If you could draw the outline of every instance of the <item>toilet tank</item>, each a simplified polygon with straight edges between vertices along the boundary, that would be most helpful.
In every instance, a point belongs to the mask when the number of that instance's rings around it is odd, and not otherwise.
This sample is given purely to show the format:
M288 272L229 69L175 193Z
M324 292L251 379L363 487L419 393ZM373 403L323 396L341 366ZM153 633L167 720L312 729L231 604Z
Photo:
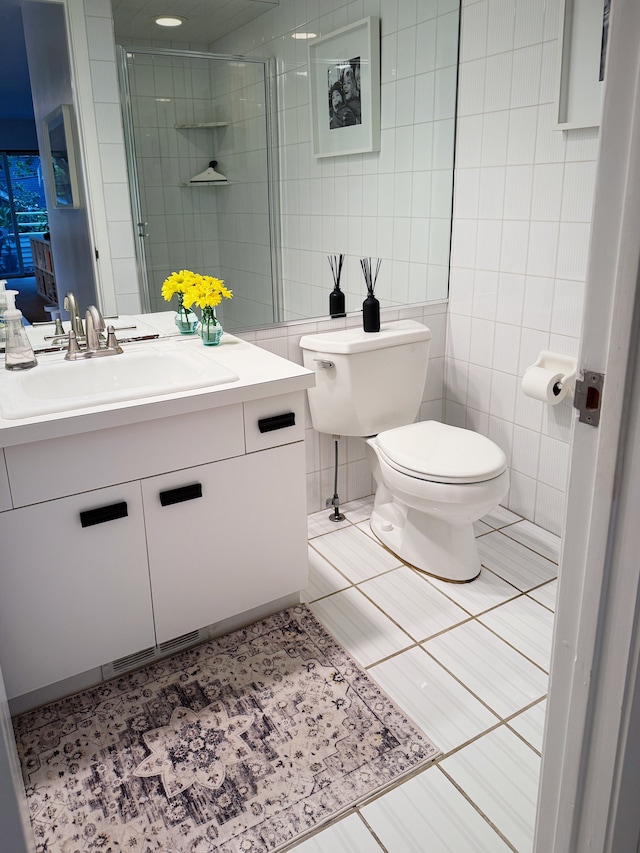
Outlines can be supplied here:
M382 324L379 333L366 333L360 327L303 336L300 341L305 366L316 373L316 386L307 390L314 429L324 433L347 436L370 436L386 430L411 423L416 419L423 396L432 331L414 320L401 320Z

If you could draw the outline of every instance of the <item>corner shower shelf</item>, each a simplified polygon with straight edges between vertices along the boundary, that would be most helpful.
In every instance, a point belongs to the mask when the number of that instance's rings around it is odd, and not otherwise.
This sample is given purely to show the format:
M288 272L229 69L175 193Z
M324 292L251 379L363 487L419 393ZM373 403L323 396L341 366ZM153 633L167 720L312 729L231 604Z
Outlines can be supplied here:
M175 127L177 129L195 129L206 128L225 127L230 124L227 122L216 122L212 121L210 122L190 123L186 123L176 124Z
M223 185L228 185L230 182L227 180L223 181L210 181L188 182L183 182L178 185L184 187L188 187L207 186L207 187Z

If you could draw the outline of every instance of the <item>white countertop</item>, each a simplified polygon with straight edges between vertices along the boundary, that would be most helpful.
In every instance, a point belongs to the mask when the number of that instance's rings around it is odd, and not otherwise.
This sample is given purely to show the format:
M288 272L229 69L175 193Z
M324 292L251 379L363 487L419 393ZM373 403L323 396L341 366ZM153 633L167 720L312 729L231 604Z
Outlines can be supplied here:
M21 419L0 419L0 447L5 447L165 417L238 403L306 389L314 385L314 373L305 368L225 332L219 345L214 347L204 347L198 335L183 336L178 333L173 322L173 311L122 318L126 322L134 320L137 330L115 332L120 340L128 336L160 334L158 340L170 338L186 347L196 347L200 353L231 370L240 377L237 381L215 386L152 397L148 397ZM47 345L43 335L52 333L53 325L27 328L27 333L35 350ZM62 352L37 354L39 363L48 360L65 360ZM144 347L145 341L123 343L124 353L113 358L126 358L126 351ZM117 329L121 320L108 319ZM0 369L4 370L4 358L0 355ZM68 363L69 370L73 370L74 364Z

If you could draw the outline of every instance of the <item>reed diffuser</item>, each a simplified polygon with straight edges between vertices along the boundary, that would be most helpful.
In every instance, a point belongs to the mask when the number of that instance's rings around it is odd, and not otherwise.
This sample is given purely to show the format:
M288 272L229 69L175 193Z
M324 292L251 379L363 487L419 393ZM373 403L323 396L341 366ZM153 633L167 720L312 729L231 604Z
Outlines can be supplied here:
M363 303L363 328L365 332L380 332L380 308L378 299L375 296L375 287L382 260L378 258L374 274L371 262L371 258L364 258L360 261L367 289L367 296Z
M333 318L346 316L345 309L345 295L340 288L340 281L344 258L344 253L339 255L331 255L327 257L331 268L334 282L334 290L331 292L329 301L330 305L330 316Z

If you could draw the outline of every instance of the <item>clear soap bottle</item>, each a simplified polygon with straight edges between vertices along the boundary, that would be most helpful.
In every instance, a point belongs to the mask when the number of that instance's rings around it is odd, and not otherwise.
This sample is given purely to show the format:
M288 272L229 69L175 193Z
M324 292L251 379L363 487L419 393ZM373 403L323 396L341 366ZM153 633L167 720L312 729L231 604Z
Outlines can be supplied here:
M37 360L23 324L22 312L15 307L15 297L18 291L6 290L7 308L4 312L5 334L5 367L9 370L17 370L31 368L37 366Z

